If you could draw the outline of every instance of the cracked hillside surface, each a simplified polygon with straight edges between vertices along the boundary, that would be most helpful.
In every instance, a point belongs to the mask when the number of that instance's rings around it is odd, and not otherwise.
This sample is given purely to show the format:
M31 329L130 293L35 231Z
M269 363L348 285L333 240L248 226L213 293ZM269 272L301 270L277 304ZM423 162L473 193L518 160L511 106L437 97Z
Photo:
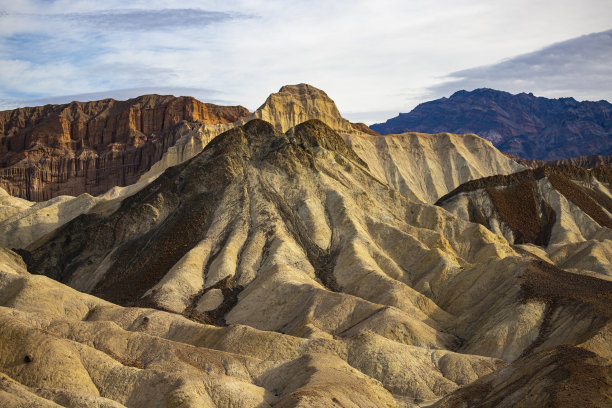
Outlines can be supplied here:
M547 380L566 367L542 360L547 350L567 343L589 352L582 357L601 363L610 360L609 281L575 275L523 254L484 226L454 216L445 210L407 197L382 182L332 128L314 119L281 133L266 121L254 120L214 138L199 156L167 170L157 179L117 204L103 202L15 254L3 249L0 273L0 373L0 400L79 406L425 406L441 398L469 399L462 391L479 378L508 381L505 368L528 360L547 367L540 374ZM528 388L543 401L555 401L544 380ZM559 282L554 288L544 284L552 279Z

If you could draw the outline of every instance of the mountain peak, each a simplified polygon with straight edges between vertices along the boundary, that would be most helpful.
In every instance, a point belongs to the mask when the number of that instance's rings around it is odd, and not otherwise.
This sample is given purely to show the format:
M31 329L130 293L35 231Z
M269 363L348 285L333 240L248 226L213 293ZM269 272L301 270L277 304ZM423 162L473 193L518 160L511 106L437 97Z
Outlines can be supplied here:
M309 84L303 83L292 85L285 85L281 87L278 93L288 93L296 95L307 95L305 94L315 95L319 97L326 98L332 100L328 96L324 91L313 86Z
M484 87L485 88L477 88L471 91L463 90L458 91L452 94L450 98L464 97L475 96L489 97L500 96L511 96L513 95L507 92ZM442 98L439 100L443 100L447 98Z
M253 117L262 119L274 124L281 133L303 122L313 119L319 119L337 132L350 133L355 130L347 119L343 118L333 100L323 91L311 85L302 83L295 85L286 85L280 88L279 92L271 94L260 108L254 112Z

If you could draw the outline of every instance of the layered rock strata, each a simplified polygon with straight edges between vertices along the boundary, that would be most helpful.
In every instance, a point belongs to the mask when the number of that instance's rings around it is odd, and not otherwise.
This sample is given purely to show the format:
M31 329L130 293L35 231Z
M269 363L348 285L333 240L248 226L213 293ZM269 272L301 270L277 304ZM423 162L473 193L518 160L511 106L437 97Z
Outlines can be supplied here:
M234 122L250 113L241 106L220 106L203 103L189 97L146 95L125 101L105 100L84 103L74 102L64 105L51 105L0 112L0 186L10 194L33 201L42 201L61 195L77 195L83 193L98 195L115 186L124 186L135 183L179 139L194 128L194 123L216 125Z

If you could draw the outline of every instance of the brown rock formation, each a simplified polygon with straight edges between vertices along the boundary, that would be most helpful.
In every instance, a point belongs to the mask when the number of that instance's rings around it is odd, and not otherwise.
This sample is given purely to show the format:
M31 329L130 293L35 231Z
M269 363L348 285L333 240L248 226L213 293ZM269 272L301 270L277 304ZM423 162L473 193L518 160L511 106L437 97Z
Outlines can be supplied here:
M0 112L0 186L12 195L38 201L65 194L74 195L86 192L96 196L114 186L124 186L136 182L140 176L148 170L178 138L193 127L190 122L213 124L231 123L249 114L246 108L239 106L220 106L200 102L193 98L155 95L147 95L120 102L112 99L84 103L78 102L62 105L51 105Z

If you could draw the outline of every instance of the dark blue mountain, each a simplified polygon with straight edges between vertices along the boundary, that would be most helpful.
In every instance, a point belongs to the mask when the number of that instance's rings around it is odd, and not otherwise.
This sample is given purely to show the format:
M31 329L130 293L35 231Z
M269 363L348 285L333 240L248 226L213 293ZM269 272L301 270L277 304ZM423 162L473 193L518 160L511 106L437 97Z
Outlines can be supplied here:
M380 134L399 133L411 131L430 133L448 132L455 133L474 133L490 141L501 151L523 158L550 160L587 155L612 155L612 105L606 101L590 102L579 102L572 98L549 99L524 93L514 95L506 92L483 88L469 92L464 90L456 92L449 98L443 98L421 104L408 113L401 113L396 117L370 127Z

